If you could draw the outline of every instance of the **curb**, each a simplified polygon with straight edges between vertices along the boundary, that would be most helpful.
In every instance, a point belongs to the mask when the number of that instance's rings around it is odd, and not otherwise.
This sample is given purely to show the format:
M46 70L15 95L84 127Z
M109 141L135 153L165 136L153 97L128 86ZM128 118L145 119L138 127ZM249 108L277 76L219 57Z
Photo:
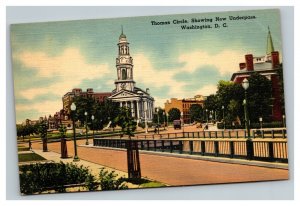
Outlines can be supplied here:
M140 153L143 154L155 155L162 156L178 158L191 159L196 160L200 160L216 162L234 164L238 164L242 165L255 166L271 168L278 169L283 169L287 170L289 169L288 164L281 163L265 162L253 160L234 159L218 157L205 156L195 155L182 154L163 152L155 151L139 150ZM122 151L126 151L126 149L120 148L104 147L89 145L77 145L80 147L87 147L101 149L113 150Z

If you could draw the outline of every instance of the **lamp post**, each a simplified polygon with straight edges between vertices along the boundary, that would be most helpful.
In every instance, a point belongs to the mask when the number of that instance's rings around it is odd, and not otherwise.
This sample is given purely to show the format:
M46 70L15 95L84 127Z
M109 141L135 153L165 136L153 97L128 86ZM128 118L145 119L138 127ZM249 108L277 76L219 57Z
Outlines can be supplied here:
M158 121L158 125L157 123L158 129L158 135L159 133L159 123L160 125L159 120L159 108L156 108L156 110Z
M245 78L242 83L242 87L244 88L245 92L245 98L243 102L244 106L245 119L246 123L247 137L248 138L250 138L250 132L249 119L248 115L247 102L247 90L249 87L249 81Z
M260 116L259 120L261 128L261 131L263 127L262 124L263 118L261 117Z
M165 112L163 112L163 116L164 124L164 131L165 129Z
M167 131L168 129L168 115L169 117L168 113L166 113L167 125Z
M285 122L285 115L282 115L283 123L283 127L285 128L286 127Z
M88 112L87 114L86 110L84 114L86 118L85 117L85 122L86 136L86 143L84 144L88 145L89 144L88 140L87 129L87 118Z
M147 118L147 114L148 110L145 110L145 133L148 133L148 129Z
M91 116L92 121L93 133L93 139L94 137L94 115Z
M225 124L224 111L225 108L223 104L222 106L223 116L223 127L225 131Z
M76 142L75 129L75 121L74 123L75 114L76 106L74 102L71 104L72 120L73 128L73 132L74 148L74 157L73 161L78 161L80 160L78 156L77 155L77 146Z
M182 122L183 134L183 138L184 136L184 116L182 111L181 113L182 118Z
M206 112L207 123L208 125L208 112L207 114L208 110L208 109L205 110Z

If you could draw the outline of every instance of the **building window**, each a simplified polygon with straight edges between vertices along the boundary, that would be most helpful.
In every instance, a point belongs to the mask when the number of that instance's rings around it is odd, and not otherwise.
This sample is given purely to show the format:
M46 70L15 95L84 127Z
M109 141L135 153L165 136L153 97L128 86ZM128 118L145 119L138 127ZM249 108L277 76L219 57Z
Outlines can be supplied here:
M127 79L127 75L126 68L123 68L122 71L122 80L123 80Z

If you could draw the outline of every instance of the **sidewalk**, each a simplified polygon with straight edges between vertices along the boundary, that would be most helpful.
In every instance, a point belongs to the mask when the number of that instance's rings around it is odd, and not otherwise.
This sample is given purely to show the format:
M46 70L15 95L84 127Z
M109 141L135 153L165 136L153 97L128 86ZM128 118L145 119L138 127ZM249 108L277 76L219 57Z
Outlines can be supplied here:
M98 176L101 169L101 168L105 168L106 170L110 172L113 171L119 176L117 177L126 177L128 176L126 172L118 170L105 166L98 164L93 163L85 160L79 159L81 160L77 162L73 162L73 157L65 158L60 158L61 155L58 153L50 151L46 152L41 151L43 150L34 149L33 152L41 156L50 161L58 163L60 162L67 163L72 163L78 166L81 166L88 167L92 174L97 177Z

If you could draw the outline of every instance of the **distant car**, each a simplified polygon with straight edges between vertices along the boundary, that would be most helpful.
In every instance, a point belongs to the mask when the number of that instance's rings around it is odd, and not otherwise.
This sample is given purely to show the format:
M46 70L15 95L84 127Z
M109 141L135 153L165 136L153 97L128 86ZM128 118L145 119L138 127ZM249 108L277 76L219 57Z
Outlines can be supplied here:
M173 123L174 129L181 129L181 120L174 120Z

